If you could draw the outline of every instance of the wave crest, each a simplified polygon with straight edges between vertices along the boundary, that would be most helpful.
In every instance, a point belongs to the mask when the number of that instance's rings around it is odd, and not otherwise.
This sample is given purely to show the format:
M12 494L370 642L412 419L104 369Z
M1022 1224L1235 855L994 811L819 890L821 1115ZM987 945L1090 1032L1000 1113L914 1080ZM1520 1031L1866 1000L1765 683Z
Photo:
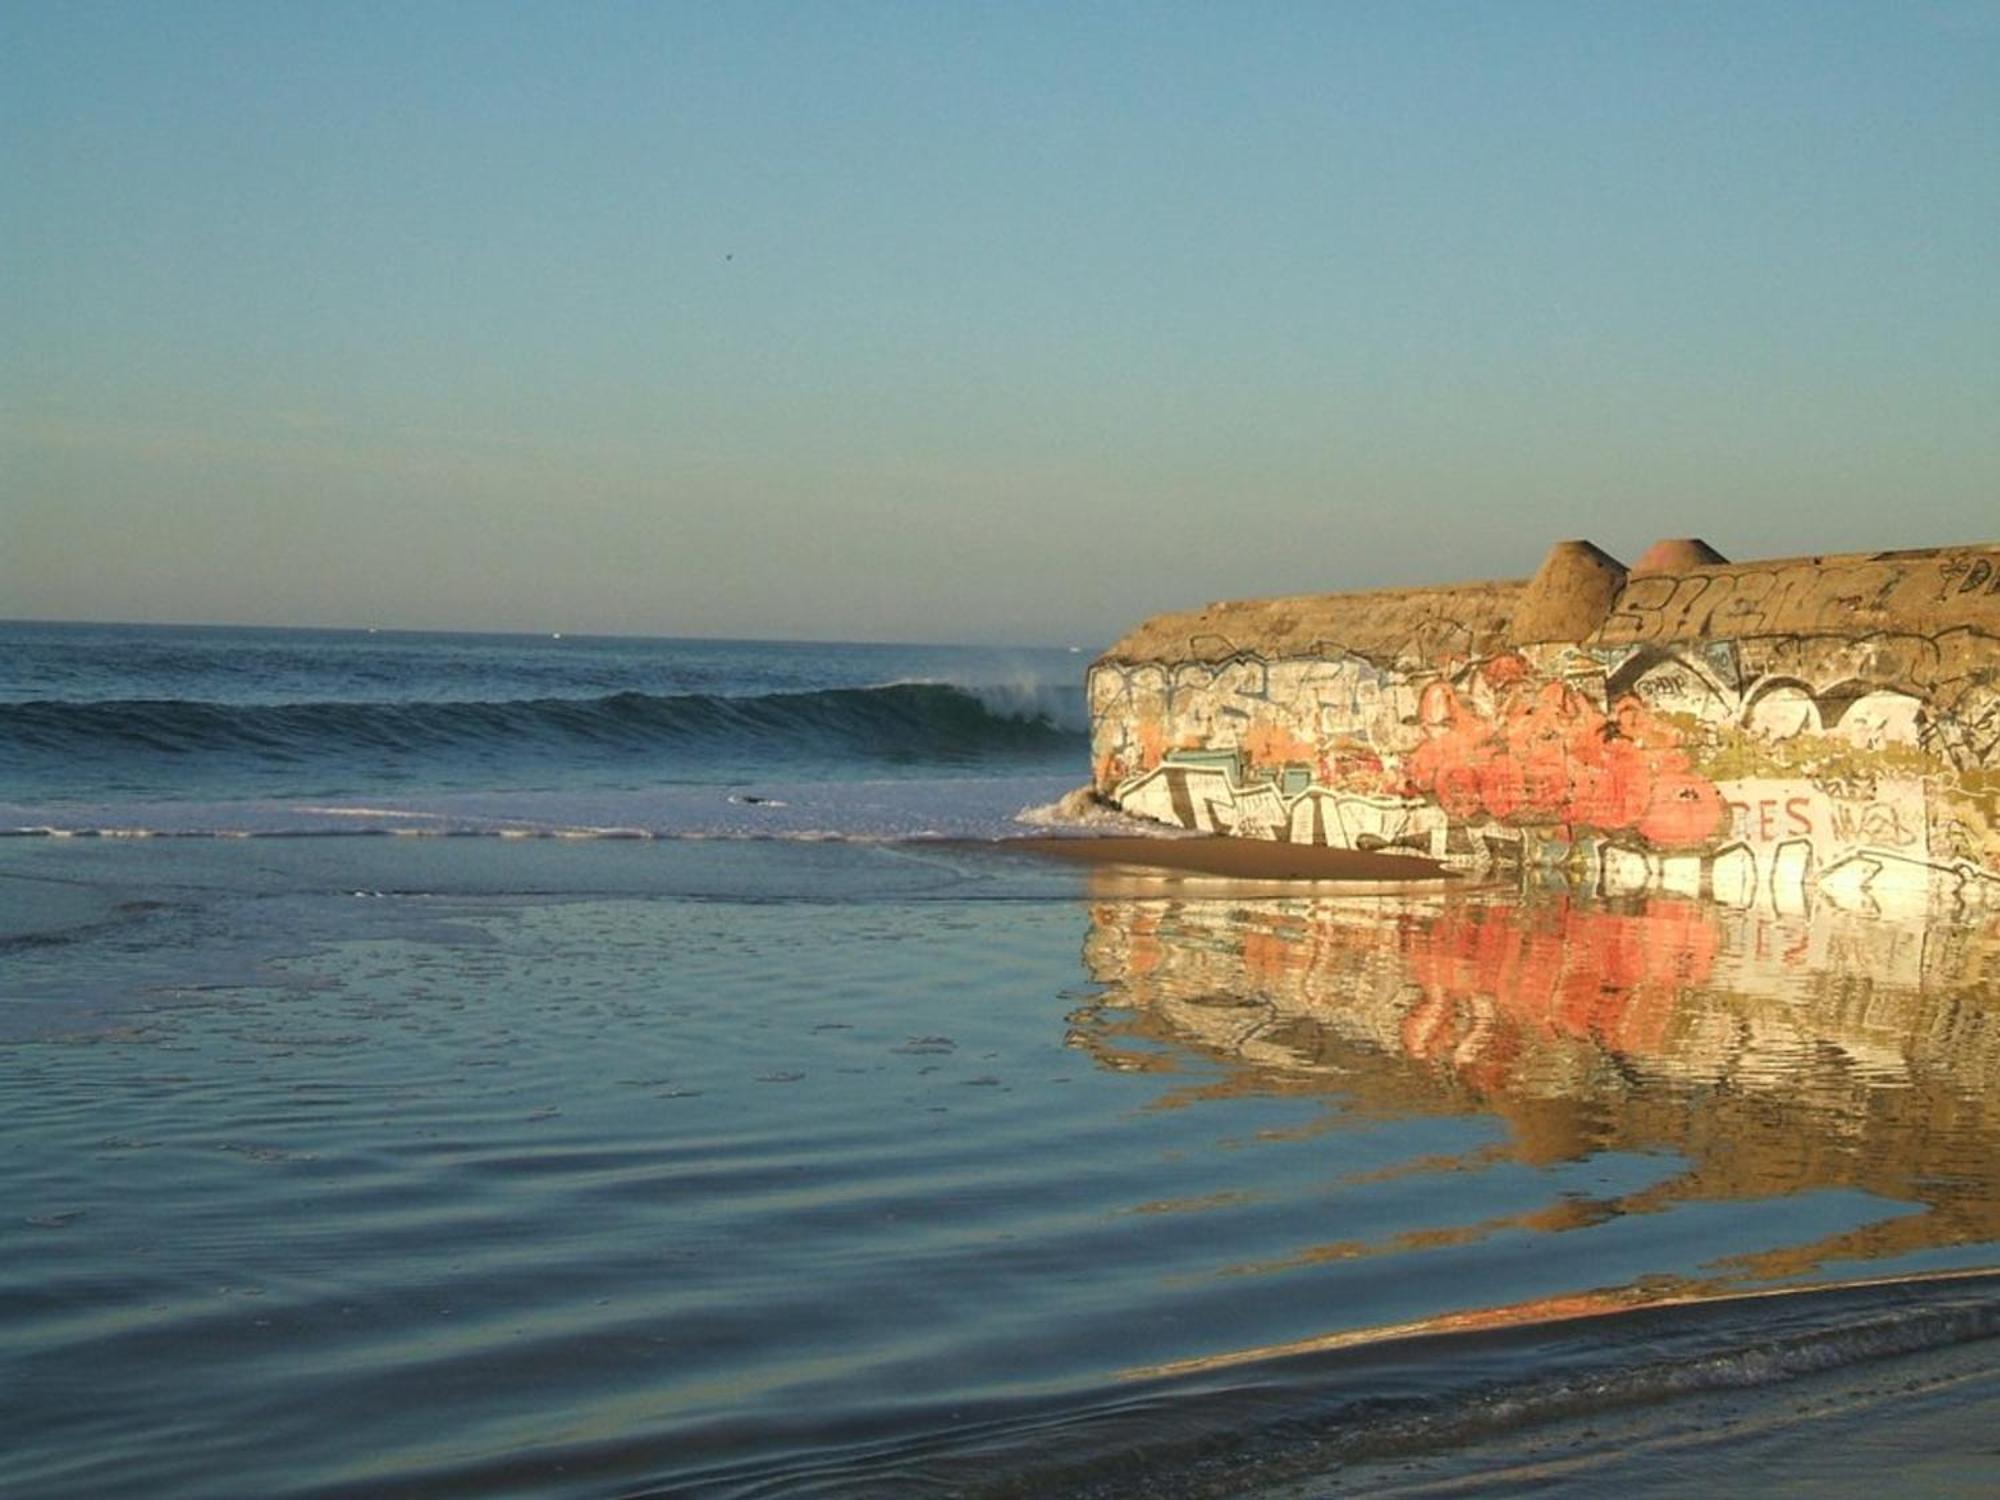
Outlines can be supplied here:
M665 696L626 691L592 698L403 702L330 701L250 705L183 700L34 701L0 704L0 761L51 758L100 760L140 755L245 757L267 763L296 763L332 755L399 756L442 751L545 754L702 749L904 760L959 760L1072 750L1081 736L1082 697L1049 690L908 682L741 697L696 694Z

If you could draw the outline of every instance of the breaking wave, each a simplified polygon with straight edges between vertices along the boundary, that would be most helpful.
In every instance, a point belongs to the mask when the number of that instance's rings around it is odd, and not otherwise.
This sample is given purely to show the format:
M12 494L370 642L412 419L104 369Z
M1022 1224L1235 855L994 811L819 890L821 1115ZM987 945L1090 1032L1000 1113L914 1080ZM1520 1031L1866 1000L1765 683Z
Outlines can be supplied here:
M1074 751L1082 741L1082 690L1041 686L963 687L937 682L904 682L872 687L773 693L758 696L615 694L591 698L399 702L333 701L246 705L184 700L34 701L0 704L0 764L54 758L100 760L132 755L245 758L269 764L299 763L334 756L394 757L459 752L585 756L713 747L734 757L746 751L842 758L956 761Z

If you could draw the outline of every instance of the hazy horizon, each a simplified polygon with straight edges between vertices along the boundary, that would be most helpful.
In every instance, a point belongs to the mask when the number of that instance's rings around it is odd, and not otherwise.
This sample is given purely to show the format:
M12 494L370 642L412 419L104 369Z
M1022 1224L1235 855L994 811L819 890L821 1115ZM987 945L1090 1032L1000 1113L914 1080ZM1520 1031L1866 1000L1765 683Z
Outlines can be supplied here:
M1989 540L2000 455L2000 7L1991 3L1686 5L1284 5L533 7L189 4L156 11L0 2L0 202L10 269L0 301L0 617L765 639L1107 643L1144 615L1225 598L1526 576L1555 539L1584 535L1628 562L1659 536L1701 535L1735 559Z
M1049 653L1102 648L1109 640L1092 645L1055 639L917 640L889 638L798 637L633 631L555 630L536 627L482 627L326 624L313 621L233 621L202 619L121 619L54 616L0 617L0 627L55 628L317 633L321 634L403 636L459 635L519 639L686 641L717 644L918 647L955 647Z

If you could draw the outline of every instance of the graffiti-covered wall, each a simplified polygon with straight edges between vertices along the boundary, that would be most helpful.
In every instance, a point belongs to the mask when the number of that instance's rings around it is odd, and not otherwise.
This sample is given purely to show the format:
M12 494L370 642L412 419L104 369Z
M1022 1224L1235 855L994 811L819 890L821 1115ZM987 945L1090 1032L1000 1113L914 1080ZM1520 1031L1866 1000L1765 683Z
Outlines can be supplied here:
M1527 582L1227 604L1146 621L1090 669L1095 787L1126 811L1201 831L1425 856L1465 870L1518 869L1609 893L1658 889L1786 910L1822 896L1854 906L1947 900L2000 905L2000 546L1729 564L1698 542L1659 545L1630 570L1586 543L1563 543Z

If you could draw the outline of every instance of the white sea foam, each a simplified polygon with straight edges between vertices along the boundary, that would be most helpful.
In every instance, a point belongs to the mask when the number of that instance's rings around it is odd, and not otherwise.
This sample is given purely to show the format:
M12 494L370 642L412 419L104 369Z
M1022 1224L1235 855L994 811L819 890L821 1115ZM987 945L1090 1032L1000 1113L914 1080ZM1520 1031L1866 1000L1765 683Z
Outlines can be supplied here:
M1097 799L1092 788L1085 785L1052 802L1021 808L1015 817L1019 823L1047 833L1087 836L1123 836L1176 839L1200 836L1190 831L1128 814Z
M0 804L0 828L16 836L69 837L289 837L332 836L564 838L759 838L874 841L933 837L991 840L1046 830L1047 825L1020 812L1056 802L1071 777L1043 775L767 782L746 786L674 785L631 790L609 790L427 793L386 805L378 798L316 800L126 801L56 807ZM1122 831L1121 825L1105 824L1090 831Z
M1026 719L1042 718L1057 728L1085 734L1090 726L1081 684L1057 683L1025 675L1013 681L972 685L964 688L990 712L998 716Z

